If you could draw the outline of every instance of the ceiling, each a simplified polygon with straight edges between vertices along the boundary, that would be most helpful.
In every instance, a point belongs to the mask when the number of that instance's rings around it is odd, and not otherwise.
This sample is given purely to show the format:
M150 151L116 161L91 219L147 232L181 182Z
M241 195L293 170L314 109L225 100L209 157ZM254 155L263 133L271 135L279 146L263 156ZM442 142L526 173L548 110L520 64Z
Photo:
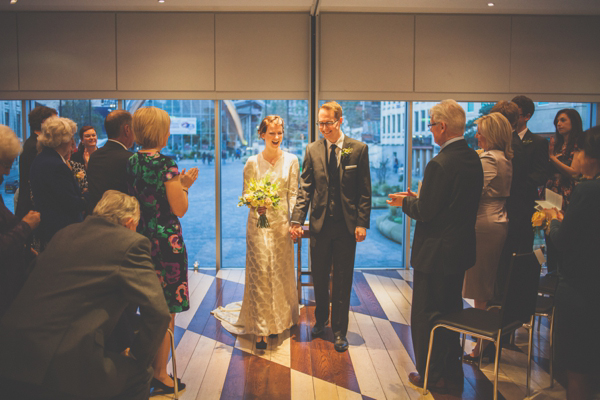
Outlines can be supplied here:
M147 11L151 12L164 11L258 12L275 11L310 12L315 2L319 1L319 12L365 12L424 13L521 14L576 15L600 15L600 0L320 0L165 0L162 4L155 0L20 0L15 4L10 4L10 0L0 0L0 11ZM489 1L495 2L495 6L491 8L487 5Z

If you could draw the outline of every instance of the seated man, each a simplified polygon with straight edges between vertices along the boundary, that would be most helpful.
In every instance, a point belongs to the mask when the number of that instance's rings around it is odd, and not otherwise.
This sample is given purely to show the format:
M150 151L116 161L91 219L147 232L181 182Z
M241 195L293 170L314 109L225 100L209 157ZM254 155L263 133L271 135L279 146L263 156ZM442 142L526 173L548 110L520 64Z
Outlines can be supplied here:
M156 276L150 255L150 243L147 238L135 232L140 214L137 199L110 189L104 195L91 215L84 222L73 224L57 232L37 261L29 278L0 323L0 392L3 398L36 399L83 399L87 398L148 399L152 372L150 365L165 334L170 317L162 289ZM131 305L140 306L140 326L131 347L122 354L105 350L104 344L124 310Z

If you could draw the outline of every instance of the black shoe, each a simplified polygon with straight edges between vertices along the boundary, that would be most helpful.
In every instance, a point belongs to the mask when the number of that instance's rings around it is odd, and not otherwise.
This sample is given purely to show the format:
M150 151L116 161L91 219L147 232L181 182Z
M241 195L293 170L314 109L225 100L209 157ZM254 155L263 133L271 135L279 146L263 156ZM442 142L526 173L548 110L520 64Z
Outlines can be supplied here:
M339 335L335 337L334 347L336 351L340 352L344 352L348 349L349 345L347 340L345 336L343 336Z
M165 395L174 393L174 386L168 386L155 378L152 378L151 385L152 391L152 395ZM179 394L185 390L186 386L179 378L177 377L178 389Z
M277 338L278 336L278 334L271 334L270 333L269 338Z
M323 335L325 329L326 323L321 324L317 322L313 327L311 331L312 336L314 337L318 337L322 335Z
M257 342L256 343L256 349L261 350L265 350L267 348L267 344L264 339L265 338L261 338L261 341Z

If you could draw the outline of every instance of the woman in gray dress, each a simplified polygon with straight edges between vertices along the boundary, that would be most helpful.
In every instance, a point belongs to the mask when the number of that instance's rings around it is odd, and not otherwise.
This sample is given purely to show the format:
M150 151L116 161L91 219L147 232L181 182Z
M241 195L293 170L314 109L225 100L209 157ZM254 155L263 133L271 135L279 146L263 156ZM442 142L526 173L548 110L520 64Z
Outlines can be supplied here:
M488 301L492 300L500 255L508 232L508 220L505 205L506 200L510 193L512 174L512 162L513 152L511 147L512 131L510 123L502 114L495 112L476 120L478 145L483 151L479 154L484 174L484 183L478 211L476 226L476 264L466 271L463 288L463 297L473 299L475 308L485 309ZM480 343L471 352L470 357L479 357Z

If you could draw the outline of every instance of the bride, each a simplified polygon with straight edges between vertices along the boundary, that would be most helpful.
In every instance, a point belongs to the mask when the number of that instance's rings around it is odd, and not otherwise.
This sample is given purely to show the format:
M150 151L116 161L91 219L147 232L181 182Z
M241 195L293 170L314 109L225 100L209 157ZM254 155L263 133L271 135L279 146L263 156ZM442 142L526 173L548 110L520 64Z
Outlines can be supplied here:
M293 244L288 232L290 216L296 202L299 164L296 156L282 150L281 145L284 133L284 120L276 115L269 115L263 119L258 130L259 137L265 141L265 149L257 155L249 158L244 168L244 195L251 179L260 180L268 174L273 181L279 181L281 201L277 209L254 208L249 211L246 234L246 267L244 296L242 303L236 302L212 311L213 315L221 321L224 328L235 335L252 334L257 336L256 349L266 349L265 336L280 334L298 322L299 310L295 279L293 251ZM257 228L258 215L266 213L270 228Z

